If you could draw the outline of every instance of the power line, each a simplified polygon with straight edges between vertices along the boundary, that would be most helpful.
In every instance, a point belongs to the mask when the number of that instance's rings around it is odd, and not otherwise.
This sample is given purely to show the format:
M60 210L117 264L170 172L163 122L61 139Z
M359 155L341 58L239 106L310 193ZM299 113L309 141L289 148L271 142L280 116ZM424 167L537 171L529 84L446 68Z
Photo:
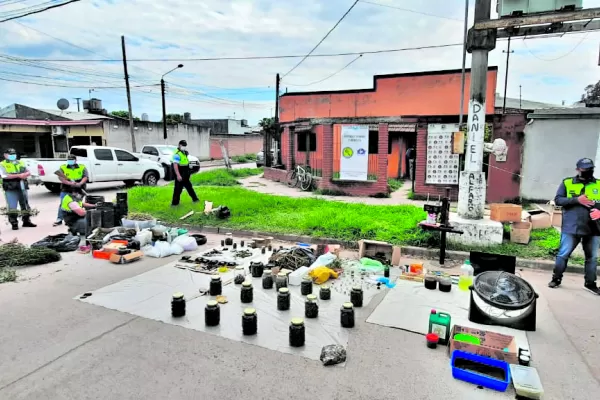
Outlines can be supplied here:
M70 0L63 3L55 4L36 10L25 13L20 15L14 16L0 20L0 23L5 22L16 19L25 17L31 15L47 11L56 8L62 7L72 3L82 1L80 0ZM51 3L53 2L49 2L47 3Z
M327 33L317 44L317 45L313 47L309 53L304 56L294 67L284 74L282 75L281 79L285 78L288 75L292 72L304 62L326 39L337 27L345 18L357 4L359 0L355 0L355 1L352 5L342 16L336 23Z
M50 84L46 83L32 82L2 78L0 80L25 84L35 85L40 86L59 87L72 88L90 88L90 86L76 86L68 85ZM92 87L92 89L121 89L126 88L123 86L99 86L95 87ZM154 85L140 85L136 87L156 86Z
M301 87L305 86L309 86L320 83L331 78L340 73L350 66L355 62L363 56L361 55L360 55L354 59L337 71L330 75L320 80L307 84L300 84L286 83L286 85L293 86Z
M418 14L426 16L444 19L449 20L461 22L461 23L465 21L463 19L447 17L439 15L413 10L395 6L364 0L359 0L360 2L388 8L401 10L406 12Z
M555 58L549 59L540 58L533 53L528 46L525 40L526 38L523 39L523 43L530 54L531 55L536 58L542 61L551 62L559 60L566 57L575 51L584 41L589 33L589 32L584 36L583 36L579 42L570 50L566 53L562 55Z

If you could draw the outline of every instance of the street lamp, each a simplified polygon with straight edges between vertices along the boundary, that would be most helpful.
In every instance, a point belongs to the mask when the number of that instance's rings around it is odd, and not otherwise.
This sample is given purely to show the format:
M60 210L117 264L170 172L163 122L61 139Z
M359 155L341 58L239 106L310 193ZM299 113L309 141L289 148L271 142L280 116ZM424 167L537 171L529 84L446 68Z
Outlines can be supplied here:
M162 75L161 80L161 87L162 105L163 127L163 132L164 138L166 141L167 137L167 128L166 115L165 94L165 84L164 77L175 70L183 67L183 64L179 64L178 66L169 71Z

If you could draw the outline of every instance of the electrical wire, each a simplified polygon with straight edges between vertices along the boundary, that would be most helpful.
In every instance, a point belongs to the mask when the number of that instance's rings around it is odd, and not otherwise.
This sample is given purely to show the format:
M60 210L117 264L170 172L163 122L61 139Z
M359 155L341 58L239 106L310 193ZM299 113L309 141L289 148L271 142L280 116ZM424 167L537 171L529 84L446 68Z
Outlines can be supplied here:
M56 4L51 5L41 9L35 10L19 15L14 16L0 20L0 23L5 22L16 19L25 17L31 15L44 12L52 9L62 7L72 3L82 1L80 0L69 0L67 1L62 3ZM50 2L48 3L52 3L54 2Z
M76 88L89 88L89 86L72 86L68 85L50 84L45 83L31 82L16 80L8 79L4 78L0 78L0 80L4 81L13 82L32 85L43 86L55 87ZM121 89L121 88L125 89L125 86L115 86L111 87L105 86L98 86L93 88L94 89L105 89L112 88L116 89L117 88ZM133 86L136 87L141 87L139 86ZM149 86L151 85L147 85L145 86Z
M363 0L358 0L362 3L370 4L382 7L401 10L406 12L418 14L426 16L438 18L455 21L459 22L464 23L464 19L454 18L433 14L428 13L400 7L384 4L371 1Z
M336 23L327 33L317 44L317 45L312 48L298 63L281 77L281 79L285 78L288 75L301 65L328 37L346 17L356 5L360 0L356 0L351 6L342 16Z
M532 52L528 46L526 40L525 42L526 37L525 39L524 37L522 41L530 55L542 61L551 62L559 60L566 57L574 52L585 40L589 32L585 35L581 39L571 50L564 54L558 57L550 59L547 59L541 58L537 56Z
M320 80L312 82L313 83L304 84L300 84L286 83L286 85L292 86L303 87L310 86L316 84L321 83L335 76L343 71L347 68L349 67L355 62L362 57L362 54L361 54L348 63L343 67L332 74Z

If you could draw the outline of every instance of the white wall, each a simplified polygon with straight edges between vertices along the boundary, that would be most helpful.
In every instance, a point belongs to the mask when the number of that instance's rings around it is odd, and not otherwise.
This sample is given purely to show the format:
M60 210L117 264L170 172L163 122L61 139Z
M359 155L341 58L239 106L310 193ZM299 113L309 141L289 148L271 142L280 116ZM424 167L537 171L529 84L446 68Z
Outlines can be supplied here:
M241 120L235 120L229 119L228 122L228 134L233 135L242 135L246 133L251 131L251 127L242 127L241 124Z
M524 128L524 143L521 176L521 197L534 200L550 200L554 198L558 186L563 179L576 174L575 167L577 160L586 157L595 159L596 152L600 130L600 119L534 119Z
M167 133L168 139L164 140L163 129L161 123L146 122L135 122L134 125L138 128L135 132L136 144L136 151L139 153L144 145L160 144L177 145L180 140L186 140L188 144L188 150L190 154L197 157L201 160L210 160L210 144L209 139L210 129L197 126L184 124L174 125L168 125L168 129ZM131 140L128 122L118 120L104 122L104 128L107 146L111 146L123 148L132 152Z

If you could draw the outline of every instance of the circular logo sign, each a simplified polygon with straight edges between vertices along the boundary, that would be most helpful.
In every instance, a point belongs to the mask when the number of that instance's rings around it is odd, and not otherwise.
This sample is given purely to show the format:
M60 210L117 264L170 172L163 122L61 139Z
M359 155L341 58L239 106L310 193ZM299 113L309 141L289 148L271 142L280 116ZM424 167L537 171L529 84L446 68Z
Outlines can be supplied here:
M347 147L343 149L342 153L345 158L349 158L353 156L354 153L352 149L353 148Z

